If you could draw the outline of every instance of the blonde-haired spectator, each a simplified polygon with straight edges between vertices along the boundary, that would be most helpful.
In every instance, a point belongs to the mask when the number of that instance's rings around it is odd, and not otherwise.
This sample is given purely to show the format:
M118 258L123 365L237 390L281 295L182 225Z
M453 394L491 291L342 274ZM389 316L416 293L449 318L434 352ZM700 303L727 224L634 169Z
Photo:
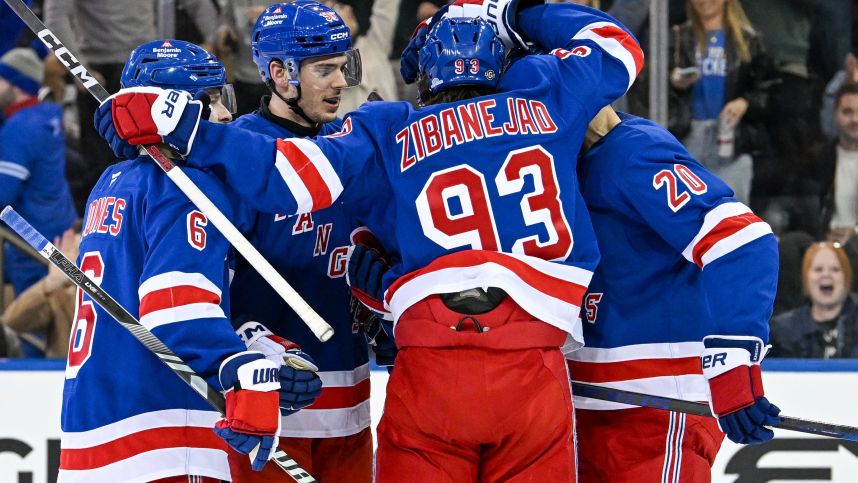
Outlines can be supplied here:
M768 76L769 68L761 39L749 22L738 0L687 0L688 22L674 28L671 65L670 84L676 94L672 108L671 130L681 139L696 159L731 186L740 201L748 203L750 198L753 159L768 151L767 143L760 141L764 128L759 124L765 111L766 94L763 83Z

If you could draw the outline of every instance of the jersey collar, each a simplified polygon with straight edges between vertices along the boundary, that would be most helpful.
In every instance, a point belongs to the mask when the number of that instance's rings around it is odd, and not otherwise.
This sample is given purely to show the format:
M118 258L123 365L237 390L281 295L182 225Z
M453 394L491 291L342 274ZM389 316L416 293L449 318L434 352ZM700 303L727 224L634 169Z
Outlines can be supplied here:
M263 96L262 98L260 107L257 111L258 114L267 120L284 128L301 137L313 137L319 134L321 125L314 127L307 127L285 118L273 114L269 109L268 105L271 99L271 96Z
M4 116L7 120L14 114L20 110L25 108L30 107L39 103L39 99L36 97L28 97L27 99L20 101L9 106L3 111Z

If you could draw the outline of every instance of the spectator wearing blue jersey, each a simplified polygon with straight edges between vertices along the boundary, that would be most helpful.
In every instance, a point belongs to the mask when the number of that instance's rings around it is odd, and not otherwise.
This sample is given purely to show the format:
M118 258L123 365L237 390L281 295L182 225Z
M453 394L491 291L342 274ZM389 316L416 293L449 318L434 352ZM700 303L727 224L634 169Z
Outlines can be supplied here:
M803 291L808 301L801 306L774 318L772 322L772 356L802 358L845 358L858 357L858 296L850 291L852 280L852 270L845 250L837 242L819 242L810 246L805 253L802 264Z
M0 60L0 108L7 120L0 130L0 206L11 205L30 221L36 229L51 239L62 234L77 217L65 176L65 143L61 108L55 104L39 102L37 96L43 77L43 63L32 49L17 48L9 51ZM8 246L5 250L6 261L5 276L12 284L16 293L21 292L47 274L47 268L15 248Z
M689 20L685 24L675 27L670 83L677 94L671 129L684 143L695 158L730 185L739 201L749 203L753 170L753 158L766 155L767 143L758 124L763 113L766 99L763 83L768 74L767 60L761 40L746 17L738 0L689 0L688 5Z

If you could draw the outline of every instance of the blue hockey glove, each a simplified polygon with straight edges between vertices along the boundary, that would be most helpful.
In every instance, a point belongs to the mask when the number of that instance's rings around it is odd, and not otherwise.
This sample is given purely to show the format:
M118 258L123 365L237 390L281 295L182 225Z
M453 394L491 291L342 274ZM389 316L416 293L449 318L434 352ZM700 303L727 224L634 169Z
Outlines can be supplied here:
M380 366L392 366L398 351L393 336L393 328L391 323L382 319L378 314L371 310L363 303L353 296L350 301L350 311L353 317L353 321L357 323L367 342L371 346L376 357L376 363Z
M280 386L277 375L277 366L260 353L248 351L236 354L224 360L220 367L219 378L221 385L226 391L226 413L224 418L217 422L214 431L235 450L243 454L252 454L252 468L256 471L260 471L268 460L277 444L280 427L280 413L278 405L278 393Z
M361 245L354 245L348 261L348 282L350 287L359 299L371 299L380 305L383 298L382 278L389 268L382 256L377 250Z
M134 146L165 143L182 156L187 156L191 150L203 109L202 101L192 100L188 93L176 90L168 90L152 87L135 87L121 90L106 100L96 112L95 123L103 137L109 142L116 137ZM114 150L127 155L125 148L118 146ZM113 125L111 130L105 123Z
M402 52L400 63L400 72L402 77L406 84L414 83L417 79L419 72L419 52L425 44L428 33L432 26L446 14L449 5L444 5L431 17L420 22L415 29L412 34L409 42Z
M704 350L701 356L701 362L704 376L707 380L710 396L709 400L712 412L718 419L720 427L731 441L742 444L753 444L765 442L773 438L774 434L767 426L777 425L778 421L779 408L768 401L764 396L760 365L766 350L762 340L756 337L730 336L707 336L704 340Z
M322 381L316 373L318 368L311 357L300 349L298 345L274 334L262 324L258 322L252 321L243 324L237 331L249 350L260 352L278 367L278 374L280 386L279 403L281 414L285 416L292 414L305 407L311 405L322 393Z
M121 138L119 136L114 126L111 111L111 103L105 101L96 111L94 115L94 125L99 133L107 142L110 146L116 158L121 160L130 159L135 159L139 153L139 148L130 144Z

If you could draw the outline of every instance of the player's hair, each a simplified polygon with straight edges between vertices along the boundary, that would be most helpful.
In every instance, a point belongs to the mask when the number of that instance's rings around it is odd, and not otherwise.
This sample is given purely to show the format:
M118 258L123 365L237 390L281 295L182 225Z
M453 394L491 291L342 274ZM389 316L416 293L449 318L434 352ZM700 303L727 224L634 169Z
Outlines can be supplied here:
M835 94L835 108L839 107L841 101L844 96L849 95L858 95L858 82L846 82L839 87Z
M454 102L493 94L498 92L498 90L487 86L471 85L465 85L451 86L433 95L429 89L428 84L428 79L424 76L419 76L417 82L418 89L421 93L420 98L420 105L431 105Z
M839 243L827 241L823 241L812 244L805 252L802 263L802 280L803 292L805 296L809 296L809 287L808 278L812 262L817 253L821 250L826 248L833 251L843 272L845 289L847 293L851 292L852 280L853 275L850 261L845 251Z
M739 53L739 57L742 62L748 62L751 58L749 46L745 39L744 31L754 32L752 24L746 15L738 0L726 0L724 7L723 19L724 29L729 32L735 43ZM686 10L689 20L693 26L694 33L698 44L698 48L701 52L705 52L707 41L706 33L701 20L693 7L691 0L687 0L686 5Z

